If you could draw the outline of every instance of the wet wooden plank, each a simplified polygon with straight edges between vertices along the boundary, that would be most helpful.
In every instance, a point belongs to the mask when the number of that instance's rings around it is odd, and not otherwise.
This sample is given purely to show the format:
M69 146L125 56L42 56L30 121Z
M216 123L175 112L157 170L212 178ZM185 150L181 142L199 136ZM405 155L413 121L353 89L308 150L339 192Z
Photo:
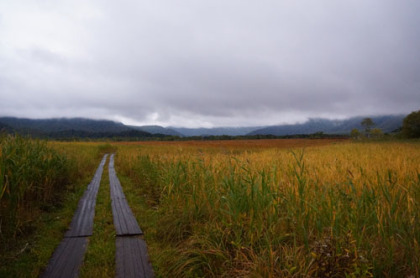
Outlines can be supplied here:
M122 188L119 180L116 174L114 164L114 154L112 154L110 158L109 167L109 177L110 183L111 199L125 199L125 195Z
M143 239L135 236L126 237L128 236L124 236L122 237L117 237L116 242L116 277L127 278L137 277L140 278L145 278L154 277L152 266L151 266L147 252L147 246Z
M70 237L91 236L93 232L93 221L95 212L96 198L101 180L102 175L105 162L106 162L107 155L104 156L91 182L88 186L82 197L79 202L78 207L74 215L68 231L66 232L65 237Z
M88 236L92 235L93 229L94 210L96 202L96 198L102 176L104 165L106 161L107 155L105 155L99 165L91 182L87 188L79 202L78 207L73 217L69 230L65 234L64 238L54 252L45 271L41 277L77 277L79 269L82 264L88 241L87 235Z
M66 233L64 237L72 237L91 236L93 232L93 222L95 211L95 204L96 204L95 200L86 199L82 198L79 202L78 208L75 213L69 229Z
M112 202L112 207L113 219L117 237L118 236L125 235L139 235L143 234L143 233L139 226L137 221L134 216L126 200L127 199L113 199Z
M143 239L135 235L143 234L128 204L115 171L114 164L114 155L111 154L109 166L109 174L111 194L113 219L117 235L116 242L116 277L142 277L154 277L153 270L148 257L147 250L147 246Z
M124 194L120 183L116 174L114 166L114 154L112 154L110 158L109 167L109 174L111 194L112 207L113 219L116 232L117 236L126 235L138 235L143 234L138 224L136 219L131 210L128 204Z
M48 266L44 273L40 277L47 278L56 278L54 277L69 278L78 277L79 268L82 265L88 241L87 237L77 237L73 238L64 238L60 244L55 251L49 262Z
M98 167L96 171L92 180L88 186L86 191L85 192L83 197L87 198L88 199L95 199L96 201L96 198L99 188L103 171L104 166L106 162L108 154L105 154Z

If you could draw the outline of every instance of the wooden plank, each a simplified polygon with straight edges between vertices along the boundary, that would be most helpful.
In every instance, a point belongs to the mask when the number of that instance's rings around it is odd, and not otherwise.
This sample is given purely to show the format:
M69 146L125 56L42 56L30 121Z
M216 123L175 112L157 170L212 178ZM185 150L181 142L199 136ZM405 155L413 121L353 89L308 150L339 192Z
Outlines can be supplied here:
M127 199L116 199L112 201L112 209L114 225L116 230L116 236L127 235L139 235L143 234L143 233L139 226L137 221L134 216L126 200Z
M117 236L126 235L138 235L143 234L128 204L124 194L120 183L116 174L114 166L114 154L112 154L110 158L109 167L109 176L111 193L112 207L113 218L114 224L116 231Z
M113 168L109 170L114 173L109 175L110 180L110 184L111 198L114 199L124 199L126 198L124 193L123 192L121 185L115 173L115 169Z
M107 156L105 154L91 182L88 186L84 194L80 200L76 211L74 215L68 231L66 232L65 237L70 237L91 236L93 232L93 223L95 211L96 199L97 194L100 184L104 166Z
M132 235L138 235L143 234L128 204L115 171L114 164L114 155L111 155L109 164L109 168L110 189L111 193L113 220L117 235L116 242L116 277L126 278L138 277L143 278L154 277L153 270L148 257L147 250L147 246L143 239Z
M94 176L92 180L88 186L87 189L84 194L83 197L87 199L96 200L96 198L99 188L103 171L104 165L105 165L108 154L105 154L96 171Z
M48 266L45 271L40 277L46 278L53 277L69 278L78 277L79 268L83 262L84 256L86 249L88 241L87 237L76 237L74 238L64 238L60 244L55 251L49 262Z
M96 198L107 156L106 154L99 165L91 182L87 188L79 202L78 207L74 215L69 229L66 233L64 238L54 252L45 271L41 277L77 277L79 269L82 264L88 241L87 235L88 236L92 235L93 229L94 210L96 202Z
M137 277L140 278L145 278L154 277L152 266L151 266L147 252L147 246L143 239L136 237L131 237L124 236L122 237L117 237L116 242L116 277L127 278Z
M116 174L115 168L114 165L114 154L112 154L110 158L109 165L108 170L109 168L110 191L111 189L111 199L125 199L125 195L123 192L123 190L119 180Z
M79 202L79 204L70 226L69 230L66 232L65 237L74 237L91 236L93 232L93 222L95 211L95 206L96 202L93 200L82 198Z

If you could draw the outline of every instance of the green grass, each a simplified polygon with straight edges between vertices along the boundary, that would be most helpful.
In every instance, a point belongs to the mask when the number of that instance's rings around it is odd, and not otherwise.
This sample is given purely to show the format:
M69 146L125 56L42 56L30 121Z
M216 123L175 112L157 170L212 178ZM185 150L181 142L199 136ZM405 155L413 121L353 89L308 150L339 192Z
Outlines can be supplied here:
M0 140L1 147L0 166L0 223L2 223L2 236L13 239L22 234L25 234L38 210L48 210L50 207L60 203L61 193L65 191L71 182L72 169L67 157L48 147L45 142L39 141L35 141L18 136L6 136ZM13 244L13 240L10 240L2 245L9 249Z

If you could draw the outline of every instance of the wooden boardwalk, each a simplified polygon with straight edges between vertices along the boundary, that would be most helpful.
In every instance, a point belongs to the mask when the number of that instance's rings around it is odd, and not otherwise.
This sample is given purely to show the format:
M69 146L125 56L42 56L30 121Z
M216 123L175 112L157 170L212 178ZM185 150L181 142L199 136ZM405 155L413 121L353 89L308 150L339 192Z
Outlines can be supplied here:
M114 155L111 155L109 166L109 173L112 207L113 219L117 237L116 240L116 277L153 277L154 275L147 253L147 247L145 241L139 236L143 234L127 202L120 183L117 177L114 166ZM79 268L83 263L84 255L87 248L89 238L93 232L93 224L97 194L99 189L104 166L106 162L107 156L105 154L91 182L79 202L78 207L75 213L69 228L62 241L53 254L45 271L40 277L78 277Z
M83 262L85 252L87 247L88 237L73 237L71 238L64 238L60 244L55 251L49 262L49 264L45 272L41 277L77 277L78 275L79 269Z
M111 155L109 166L109 173L110 187L112 206L113 219L117 237L118 236L129 235L139 235L143 234L128 204L124 194L120 183L116 174L114 166L114 155Z
M116 276L120 278L131 277L152 277L154 276L152 268L148 259L147 248L146 244L143 239L135 236L123 236L117 237L116 244Z
M115 171L114 164L114 155L111 155L109 165L109 173L112 208L113 218L117 236L116 243L116 273L117 277L134 277L154 277L153 272L147 253L147 247L145 241L138 236L139 235L143 234L128 204Z
M107 155L104 156L91 182L79 202L78 207L70 225L69 229L66 233L62 241L53 254L45 271L40 277L60 277L64 278L77 277L80 267L83 262L84 255L87 247L88 240L88 236L91 236L93 231L93 223L97 193L99 188L104 166L106 161Z

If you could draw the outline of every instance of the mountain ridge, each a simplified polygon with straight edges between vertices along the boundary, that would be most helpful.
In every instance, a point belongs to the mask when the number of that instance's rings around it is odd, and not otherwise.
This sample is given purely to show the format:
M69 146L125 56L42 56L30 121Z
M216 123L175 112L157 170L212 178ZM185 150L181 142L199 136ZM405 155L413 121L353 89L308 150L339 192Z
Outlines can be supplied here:
M259 128L260 128L264 127L262 126L258 127L226 127L204 128L196 128L174 127L169 127L169 128L174 130L188 137L199 136L220 136L224 135L231 136L240 136L245 135L250 132Z
M361 131L365 129L361 124L362 120L368 117L362 116L358 116L342 120L332 120L320 118L313 118L303 123L291 125L276 125L254 130L246 135L269 135L280 136L296 134L310 134L320 132L331 134L349 134L352 129L358 129ZM373 128L380 128L385 133L390 133L401 127L405 115L386 115L382 116L372 116L368 118L371 118L375 124Z
M128 127L129 127L136 130L140 130L151 133L152 134L160 134L170 136L177 136L181 137L185 136L181 133L171 128L167 128L157 125L150 125L138 126L128 125Z
M37 137L44 137L61 139L78 137L81 138L104 138L121 137L125 138L134 137L152 137L152 134L147 132L132 129L121 123L108 120L98 120L82 118L62 118L40 119L34 119L10 117L0 117L0 126L6 126L5 131L10 133L15 132L31 135Z
M189 128L179 127L164 127L156 125L133 126L109 120L99 120L83 118L66 118L34 119L10 117L0 117L0 129L10 133L14 131L26 134L56 138L81 137L97 138L106 137L163 137L167 136L184 137L232 136L244 136L267 135L280 136L302 134L310 134L321 132L328 134L348 134L355 128L363 130L361 122L366 116L359 116L341 120L333 120L321 118L312 118L303 123L266 126L242 127ZM387 133L392 132L401 127L405 115L370 116L376 127Z

